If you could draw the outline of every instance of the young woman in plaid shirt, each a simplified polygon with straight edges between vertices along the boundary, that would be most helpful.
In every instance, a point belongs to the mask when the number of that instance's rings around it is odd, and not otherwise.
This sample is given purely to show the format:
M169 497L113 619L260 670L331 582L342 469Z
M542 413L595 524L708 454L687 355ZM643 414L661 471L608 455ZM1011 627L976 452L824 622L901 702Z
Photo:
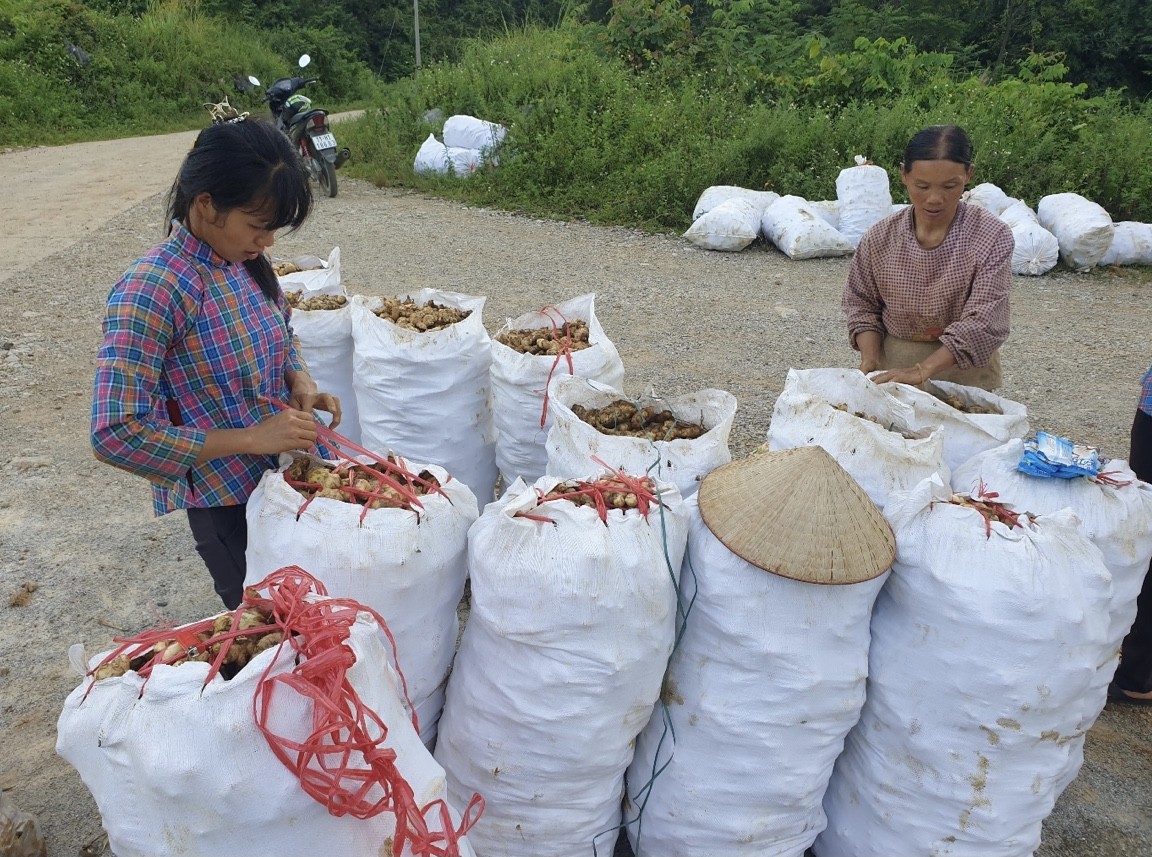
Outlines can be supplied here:
M287 305L265 251L272 246L276 229L300 226L309 214L312 199L307 177L289 140L266 122L234 116L202 130L183 163L168 197L169 237L128 269L109 295L96 371L92 417L92 445L99 459L150 480L156 515L185 508L197 548L226 607L236 607L242 598L247 536L244 505L265 470L276 466L279 452L312 448L316 437L313 407L330 412L339 421L339 402L315 388L293 338ZM287 402L292 409L282 411L272 402Z
M933 126L916 133L907 145L900 174L912 205L874 225L864 234L851 265L842 300L851 343L860 353L860 371L883 370L874 380L920 385L932 377L991 390L1002 381L998 349L1009 335L1011 268L1014 241L1010 227L990 212L960 201L972 173L972 144L963 130L956 126Z

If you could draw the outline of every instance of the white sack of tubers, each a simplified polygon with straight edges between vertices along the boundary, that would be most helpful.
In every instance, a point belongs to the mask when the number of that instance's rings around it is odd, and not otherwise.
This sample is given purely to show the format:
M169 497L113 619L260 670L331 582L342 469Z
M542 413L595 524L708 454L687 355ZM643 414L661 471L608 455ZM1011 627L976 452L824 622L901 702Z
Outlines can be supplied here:
M892 200L888 174L884 168L870 163L862 156L857 155L855 165L841 170L836 180L838 207L838 223L835 227L855 249L868 228L891 214Z
M742 250L754 241L759 233L759 215L761 210L756 203L741 197L733 197L711 209L696 219L682 236L703 249L732 252Z
M765 238L791 259L802 259L848 255L852 253L854 247L841 233L829 225L822 216L801 197L788 195L780 198L765 210L760 222L760 229Z
M1130 221L1116 222L1113 240L1108 250L1100 261L1099 265L1152 265L1152 224Z
M1099 264L1107 252L1112 241L1115 227L1109 213L1099 205L1076 193L1061 193L1044 196L1038 203L1037 212L1040 225L1054 234L1059 242L1059 258L1073 271L1084 272Z
M766 207L779 198L779 194L769 191L758 191L737 186L723 185L709 187L702 192L694 208L692 216L693 221L730 199L737 198L746 199L754 204L761 213Z

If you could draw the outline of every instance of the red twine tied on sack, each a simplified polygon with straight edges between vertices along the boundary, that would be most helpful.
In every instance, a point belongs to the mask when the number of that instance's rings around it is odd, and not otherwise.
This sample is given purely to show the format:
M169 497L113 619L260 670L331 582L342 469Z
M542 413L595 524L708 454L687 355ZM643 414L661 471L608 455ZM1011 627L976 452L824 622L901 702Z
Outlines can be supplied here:
M987 539L991 537L991 522L996 521L1006 524L1010 529L1019 525L1022 517L1028 516L1027 512L1015 512L1002 502L998 501L998 492L988 490L986 483L980 478L974 495L969 496L954 494L950 502L954 504L975 510L984 518Z
M364 705L346 676L356 657L347 642L359 612L373 617L395 651L395 640L379 613L351 599L311 598L326 595L325 586L298 566L281 568L245 591L243 602L233 614L230 630L206 640L197 634L213 630L214 618L181 628L150 631L126 641L101 664L125 653L134 658L153 652L151 660L136 671L147 677L155 664L176 660L152 649L156 642L170 639L202 651L216 643L222 643L204 683L213 680L226 658L229 647L237 637L279 631L278 653L287 643L297 652L291 673L268 675L281 658L273 657L259 681L253 699L254 720L277 758L298 777L302 789L336 816L350 815L365 820L388 810L397 817L392 855L399 857L407 843L418 857L458 857L460 839L473 827L483 811L483 798L474 794L458 826L453 825L448 805L439 799L419 807L412 789L396 767L396 752L383 746L389 728L376 713ZM277 692L294 692L312 702L312 732L304 741L297 741L275 733L267 721ZM254 609L272 617L267 625L239 628L242 615ZM419 732L418 720L399 666L395 667L415 731ZM432 816L438 817L440 830L431 829Z
M557 307L550 305L542 308L539 312L546 317L553 327L553 338L562 344L560 353L556 355L547 377L543 395L543 402L540 423L541 430L545 427L549 409L549 387L554 373L562 358L566 359L570 376L575 374L572 356L573 347L573 340L571 330L568 321L563 314ZM559 326L549 313L554 312L560 319Z
M1126 487L1132 484L1134 480L1117 478L1121 471L1115 470L1113 471L1107 471L1099 473L1091 480L1101 484L1116 488Z
M619 469L613 469L595 456L594 461L607 469L609 473L595 480L573 480L559 483L550 491L546 493L536 487L538 508L547 502L563 500L588 502L594 506L601 521L606 525L608 512L615 508L625 512L633 507L646 518L654 504L661 505L652 480L646 476L632 476ZM515 516L541 522L555 524L554 520L544 515L518 511ZM608 495L624 498L630 496L635 497L635 505L610 505L607 500Z

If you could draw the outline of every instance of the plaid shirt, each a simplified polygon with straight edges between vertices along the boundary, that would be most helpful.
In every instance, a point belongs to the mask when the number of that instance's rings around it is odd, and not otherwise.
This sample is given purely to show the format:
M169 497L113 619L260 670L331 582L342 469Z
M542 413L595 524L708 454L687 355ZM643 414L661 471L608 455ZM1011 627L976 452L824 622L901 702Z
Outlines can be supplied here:
M151 480L156 515L179 509L243 504L266 469L276 467L277 456L233 455L195 464L209 429L251 427L275 413L260 397L288 400L285 370L305 370L288 323L288 310L281 294L275 303L267 299L242 264L230 264L176 221L168 239L130 267L110 293L103 327L104 341L97 358L92 415L92 446L99 459Z
M951 352L959 369L985 366L995 351L1008 337L1010 317L1011 259L1015 244L1011 229L997 217L984 210L961 202L948 234L938 247L925 251L916 240L911 207L885 218L866 232L853 258L841 302L847 316L849 337L854 349L859 332L871 330L909 340L938 341Z
M1139 410L1152 416L1152 368L1143 376L1141 387L1141 393L1138 405Z

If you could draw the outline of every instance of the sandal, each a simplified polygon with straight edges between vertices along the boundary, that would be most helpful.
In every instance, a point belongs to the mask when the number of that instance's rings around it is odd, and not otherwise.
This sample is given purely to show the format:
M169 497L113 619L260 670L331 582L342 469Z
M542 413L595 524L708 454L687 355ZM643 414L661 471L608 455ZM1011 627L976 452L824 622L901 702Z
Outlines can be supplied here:
M1141 697L1133 696L1122 688L1114 681L1109 684L1107 695L1109 701L1140 707L1152 707L1152 697Z

